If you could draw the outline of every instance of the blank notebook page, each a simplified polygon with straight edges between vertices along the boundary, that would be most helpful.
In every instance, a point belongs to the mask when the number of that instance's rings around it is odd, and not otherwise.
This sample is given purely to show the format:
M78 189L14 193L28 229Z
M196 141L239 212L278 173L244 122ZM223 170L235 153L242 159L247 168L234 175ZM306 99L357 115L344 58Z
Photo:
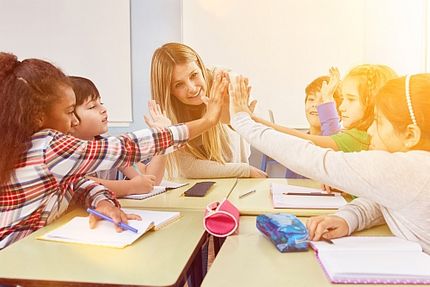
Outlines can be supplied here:
M413 252L373 251L369 252L355 251L350 252L344 251L336 252L320 252L318 256L329 276L335 279L344 279L363 278L371 280L380 279L396 279L400 280L405 279L426 279L430 280L430 257L422 252Z
M139 215L142 219L148 220L154 223L155 229L159 229L171 222L179 218L180 216L180 212L172 211L157 211L147 210L131 209L123 208L123 212L130 214L135 214Z
M332 240L334 244L329 244L323 241L311 242L311 246L316 250L318 258L331 281L338 283L420 283L426 282L430 283L430 256L422 251L421 247L418 243L391 236L368 237L351 236Z

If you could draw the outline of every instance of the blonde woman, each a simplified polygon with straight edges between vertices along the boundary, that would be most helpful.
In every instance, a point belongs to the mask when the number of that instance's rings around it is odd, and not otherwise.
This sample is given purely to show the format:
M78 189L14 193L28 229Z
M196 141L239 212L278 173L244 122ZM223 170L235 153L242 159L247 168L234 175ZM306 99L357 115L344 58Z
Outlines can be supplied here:
M151 85L152 99L156 101L174 124L188 120L201 118L207 109L203 100L205 96L209 97L212 84L212 78L216 75L205 67L201 58L192 48L180 43L167 43L155 51L152 59L151 70ZM190 142L182 149L169 156L167 167L169 176L178 176L190 178L252 177L267 177L264 172L248 164L250 152L249 146L229 125L228 97L224 97L226 100L220 122L197 138Z

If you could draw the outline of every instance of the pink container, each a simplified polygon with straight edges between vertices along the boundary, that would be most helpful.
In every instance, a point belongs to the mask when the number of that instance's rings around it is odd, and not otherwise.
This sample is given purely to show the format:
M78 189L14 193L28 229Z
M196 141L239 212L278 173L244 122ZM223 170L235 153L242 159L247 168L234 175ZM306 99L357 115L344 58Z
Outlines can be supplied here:
M221 202L214 202L209 204L206 209L204 220L204 226L208 233L214 236L219 237L225 237L230 235L234 233L238 228L239 224L239 220L240 214L238 209L230 202L226 198Z

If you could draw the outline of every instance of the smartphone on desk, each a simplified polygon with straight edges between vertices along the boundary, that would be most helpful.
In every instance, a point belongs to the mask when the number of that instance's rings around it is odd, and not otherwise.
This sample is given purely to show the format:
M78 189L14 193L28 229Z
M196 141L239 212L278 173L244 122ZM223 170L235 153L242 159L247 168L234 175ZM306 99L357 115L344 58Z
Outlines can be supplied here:
M214 183L215 185L215 182L210 181L207 181L203 182L199 182L195 184L187 190L184 193L185 196L190 197L201 197L205 196L207 192Z

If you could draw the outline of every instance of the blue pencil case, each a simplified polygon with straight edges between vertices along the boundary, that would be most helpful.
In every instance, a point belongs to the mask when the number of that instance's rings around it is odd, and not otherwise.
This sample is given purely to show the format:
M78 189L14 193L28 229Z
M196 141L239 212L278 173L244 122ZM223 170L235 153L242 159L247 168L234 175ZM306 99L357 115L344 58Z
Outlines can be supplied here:
M280 252L296 252L308 250L308 231L302 222L294 215L285 213L279 213L275 214L265 214L257 216L256 223L257 229L265 235L275 246Z

